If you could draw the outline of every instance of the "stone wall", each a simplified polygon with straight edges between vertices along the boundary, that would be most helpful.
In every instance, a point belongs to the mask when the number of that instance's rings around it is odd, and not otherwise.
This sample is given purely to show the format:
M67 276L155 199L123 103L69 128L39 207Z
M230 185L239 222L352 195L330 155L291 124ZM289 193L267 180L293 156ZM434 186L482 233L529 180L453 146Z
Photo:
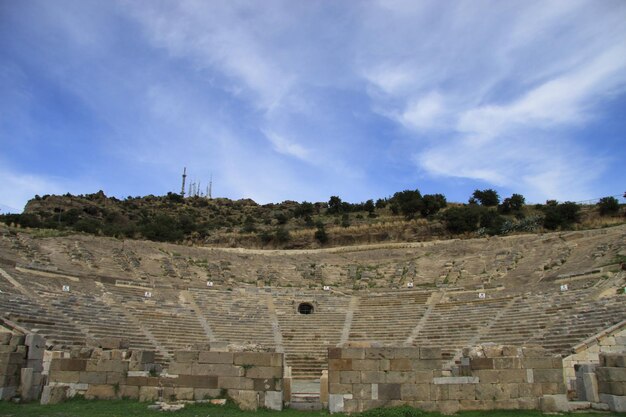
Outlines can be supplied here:
M131 398L146 401L200 400L227 396L231 398L243 409L255 409L259 407L282 409L283 399L282 389L283 357L281 353L265 352L177 351L167 370L156 375L154 362L154 352L148 351L107 350L82 348L69 358L54 358L50 363L49 383L41 402L54 402L80 393L89 399Z
M580 366L586 366L584 373L594 372L587 365L598 365L600 362L600 354L622 353L626 353L626 320L625 320L589 338L572 348L573 354L564 358L563 361L564 373L568 389L572 392L576 391L577 399L584 400L589 400L584 395L580 388L580 376L577 376L576 368Z
M565 391L561 358L550 354L538 347L483 346L478 348L465 349L462 358L453 365L442 359L440 349L431 347L383 348L329 348L329 372L328 376L329 408L331 412L358 412L377 407L407 404L424 410L450 413L459 410L516 409L538 409L543 396L558 395L564 397Z
M610 410L616 412L626 412L626 354L600 354L600 363L596 370L598 390L600 401L609 405Z
M45 347L44 340L41 336L33 334L23 335L3 331L0 335L0 400L8 400L19 395L24 402L39 398L42 387L42 360Z

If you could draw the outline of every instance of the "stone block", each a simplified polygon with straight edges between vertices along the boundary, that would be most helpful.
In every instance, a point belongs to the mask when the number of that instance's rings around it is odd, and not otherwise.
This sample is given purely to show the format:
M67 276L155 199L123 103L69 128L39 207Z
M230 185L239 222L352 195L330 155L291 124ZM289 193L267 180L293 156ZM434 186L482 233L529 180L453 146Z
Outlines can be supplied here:
M12 333L3 331L4 332L0 332L0 345L9 345L12 337Z
M68 386L60 386L47 385L43 389L40 403L44 405L55 404L61 403L67 399Z
M234 352L234 365L244 365L265 366L270 367L274 366L281 367L282 365L282 354L278 353L252 352Z
M543 413L569 412L569 406L566 394L558 394L556 395L545 395L541 398L540 403L540 408Z
M282 410L283 402L283 397L282 392L278 391L265 391L264 405L267 409L280 411Z
M176 384L182 387L200 388L217 389L218 387L218 376L194 375L180 375L177 379Z
M111 372L126 373L128 370L129 363L120 359L113 359L109 360L105 359L99 359L97 366L97 371L107 372Z
M596 374L594 373L583 373L582 376L583 393L582 391L583 396L582 400L584 400L596 403L599 402L598 384Z
M430 401L430 384L401 384L401 399L409 401Z
M107 384L107 376L106 372L89 372L85 371L83 372L79 372L79 378L78 383L96 384Z
M139 402L151 402L159 400L159 387L153 386L139 386Z
M435 385L452 384L475 384L479 383L479 377L437 377L432 379Z
M551 382L558 383L563 383L563 371L560 369L534 369L533 372L533 376L534 382L539 383Z
M80 371L59 371L53 370L55 371L50 371L49 376L49 381L54 382L75 383L79 383L79 379Z
M394 358L393 348L373 347L364 349L364 355L361 359L374 359L378 360L383 359L389 359Z
M612 412L626 412L626 396L619 396L608 394L600 394L600 401L606 404L608 404L609 408Z
M340 383L343 384L355 384L361 383L361 372L357 371L345 371L340 373Z
M259 378L261 379L253 379L253 389L256 391L277 391L281 390L281 386L280 382L281 380L273 378L269 378L265 379Z
M24 335L16 334L12 334L11 339L9 343L11 346L15 346L24 345L25 340L25 336Z
M50 364L50 371L86 371L86 360L80 359L53 359Z
M550 369L554 368L553 363L553 358L545 357L534 358L522 358L521 363L522 363L522 367L526 368L537 369Z
M390 359L390 370L393 371L410 371L413 369L412 362L410 359L406 358L401 358L399 359Z
M491 384L481 383L476 386L476 400L484 400L488 401L490 400L494 401L501 397L502 393L498 384Z
M524 357L529 358L538 358L545 357L548 355L546 350L542 347L540 346L525 346L527 347L522 347L522 352Z
M175 351L174 354L174 362L181 363L186 363L197 362L199 357L199 352L197 351Z
M378 370L379 365L379 361L371 359L352 359L352 370L359 371L373 371Z
M120 385L118 394L120 398L125 399L131 399L138 400L139 398L139 387L137 386L125 385Z
M473 370L487 370L494 369L494 365L493 360L492 358L471 358L470 363L470 369Z
M112 385L104 384L100 385L96 384L90 384L85 394L85 399L106 399L108 400L116 398L117 395L115 391L115 387Z
M125 376L123 373L113 372L107 372L106 375L106 383L108 384L117 385L121 384L125 382Z
M11 352L5 353L2 362L5 363L13 365L23 365L23 364L25 360L25 352L16 351L15 352Z
M246 367L227 364L199 364L195 363L191 365L191 370L190 374L197 375L233 376L234 377L238 376L242 377L246 374L246 370L250 370L256 367L252 366L246 366ZM181 369L187 370L186 364L180 364L180 368L175 367L174 370Z
M500 370L498 378L501 383L523 383L527 382L527 374L526 369L508 369L504 370Z
M340 413L344 412L344 399L343 394L329 394L329 409L330 413Z
M521 368L521 359L513 357L502 357L493 359L494 369L517 369Z
M282 368L278 367L273 367L253 366L253 367L245 369L245 376L249 378L282 378Z
M231 396L240 409L246 411L252 411L256 410L258 406L257 399L257 393L252 390L239 390L236 394Z
M328 348L328 359L341 359L342 355L342 350L344 349L335 347L333 348Z
M364 359L365 357L365 349L361 348L344 348L341 353L341 358L348 359Z
M207 351L209 352L202 351L204 352L199 352L198 357L198 363L217 364L234 364L234 356L232 352L215 352Z
M420 352L420 359L441 359L441 348L435 347L421 347L419 348Z
M220 376L218 379L218 388L228 389L243 390L254 390L254 384L253 380L249 378L239 377L224 377Z
M403 358L416 360L421 358L420 357L420 348L418 347L400 347L394 349L395 356L393 356L397 359L403 359Z
M416 370L437 370L437 371L441 369L442 361L443 360L427 359L423 359L421 360L414 360L413 363L413 369ZM381 369L383 369L382 366Z
M385 378L386 383L398 384L411 383L416 383L415 376L414 372L395 371L391 371L386 373Z
M449 385L436 385L432 384L434 385L430 385L430 392L431 400L435 401L439 401L448 400L449 398Z
M522 355L522 350L520 347L514 346L503 346L502 349L502 356L509 357L521 357Z
M193 374L192 367L193 364L190 362L184 363L178 362L174 362L169 365L168 369L168 373L176 375L181 374L186 374L188 375Z
M175 387L174 390L174 395L177 400L190 400L190 401L194 399L194 389L189 387Z
M222 390L218 389L195 388L194 391L194 400L196 401L217 398L221 395L221 391Z
M0 345L0 354L3 353L15 352L16 348L17 347L13 346L6 344L8 345ZM1 334L7 334L5 333L0 333Z
M351 394L352 392L352 384L341 384L329 383L329 393L332 394Z
M385 371L361 371L361 383L381 383L385 382ZM334 382L336 381L331 381L329 376L329 382ZM338 371L337 374L341 374ZM334 373L330 373L331 376Z
M378 396L380 400L388 401L389 400L401 400L401 384L397 383L385 383L383 384L378 384Z
M329 359L328 363L329 371L346 371L352 370L352 359Z

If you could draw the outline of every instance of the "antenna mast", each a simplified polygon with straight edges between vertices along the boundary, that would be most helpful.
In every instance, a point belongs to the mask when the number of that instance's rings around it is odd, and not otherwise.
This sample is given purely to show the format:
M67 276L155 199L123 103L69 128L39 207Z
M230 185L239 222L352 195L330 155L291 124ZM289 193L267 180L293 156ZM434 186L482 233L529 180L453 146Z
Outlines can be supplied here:
M210 179L210 180L207 192L207 197L208 199L212 199L212 174L211 172Z
M182 180L181 197L183 197L184 199L185 194L185 190L186 174L186 167L184 167L184 171L182 176Z

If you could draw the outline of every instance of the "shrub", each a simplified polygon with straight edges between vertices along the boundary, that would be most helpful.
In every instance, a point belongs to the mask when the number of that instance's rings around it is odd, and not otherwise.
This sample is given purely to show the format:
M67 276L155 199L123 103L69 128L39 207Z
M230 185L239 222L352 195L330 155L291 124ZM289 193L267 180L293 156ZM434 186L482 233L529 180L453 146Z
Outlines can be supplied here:
M602 197L597 204L601 215L612 215L618 213L619 209L619 201L614 197Z
M489 207L498 205L500 200L498 194L495 190L491 189L484 190L475 190L473 194L471 199L478 201L483 206Z

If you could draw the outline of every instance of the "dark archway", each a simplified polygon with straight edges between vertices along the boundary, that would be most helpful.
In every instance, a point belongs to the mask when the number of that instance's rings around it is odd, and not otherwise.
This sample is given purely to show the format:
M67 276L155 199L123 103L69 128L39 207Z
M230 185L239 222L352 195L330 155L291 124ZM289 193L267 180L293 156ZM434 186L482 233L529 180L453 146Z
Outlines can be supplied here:
M308 303L300 303L298 307L298 312L301 314L311 314L314 312L314 308L312 304Z

